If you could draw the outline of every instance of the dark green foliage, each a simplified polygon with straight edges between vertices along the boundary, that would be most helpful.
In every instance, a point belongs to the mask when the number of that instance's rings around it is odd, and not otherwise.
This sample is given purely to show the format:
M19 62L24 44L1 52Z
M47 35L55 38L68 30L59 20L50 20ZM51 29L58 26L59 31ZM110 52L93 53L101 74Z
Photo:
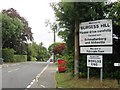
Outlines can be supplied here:
M29 43L27 47L27 61L32 61L32 59L33 57L37 59L37 61L41 61L48 60L48 56L49 56L47 49L44 47L42 43L38 44L34 42L30 43Z
M79 70L80 74L79 72L79 77L85 77L87 76L83 74L87 74L87 62L86 64L87 60L87 56L85 55L80 55L79 62Z
M26 54L27 46L27 41L30 41L28 40L32 41L33 39L31 29L29 26L28 22L24 17L20 16L18 12L15 9L11 8L7 10L2 10L1 14L0 12L0 17L3 17L1 18L0 19L1 22L2 20L2 42L3 48L13 48L16 52L16 54Z
M2 54L3 56L4 62L14 62L14 55L15 51L12 49L6 48L2 50Z
M3 56L4 62L23 62L27 61L27 55L15 55L14 52L15 54L15 50L7 48L6 48L2 50L2 54Z
M63 38L66 43L67 47L67 51L68 50L64 56L65 57L66 57L69 63L69 65L68 65L71 72L72 72L74 65L74 39L75 21L76 17L79 23L84 22L96 20L104 19L108 18L113 20L113 33L117 35L120 38L120 2L111 3L107 4L103 2L69 2L62 2L55 4L51 4L51 5L55 12L56 18L57 16L57 21L59 21L59 25L62 30L60 30L58 35L62 38ZM113 54L111 55L103 55L103 72L104 78L109 77L110 77L114 78L116 74L117 76L119 70L114 67L114 64L115 62L120 63L120 39L119 40L115 40L114 38L113 43ZM80 70L79 76L82 77L86 77L87 73L87 55L81 55L80 53L79 60L79 72ZM90 75L94 77L99 77L100 71L100 69L96 68L91 68L90 71Z

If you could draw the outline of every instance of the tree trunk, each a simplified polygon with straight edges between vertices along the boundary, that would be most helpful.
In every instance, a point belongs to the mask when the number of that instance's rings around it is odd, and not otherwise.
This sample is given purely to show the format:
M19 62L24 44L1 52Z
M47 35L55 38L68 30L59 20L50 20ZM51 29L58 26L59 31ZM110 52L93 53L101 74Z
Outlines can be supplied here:
M79 32L78 34L79 30L79 24L77 18L75 18L75 50L74 63L74 74L76 78L79 78L78 74L79 72L79 66L78 68L79 60L79 42L78 44L79 40L78 42L79 38L78 37Z

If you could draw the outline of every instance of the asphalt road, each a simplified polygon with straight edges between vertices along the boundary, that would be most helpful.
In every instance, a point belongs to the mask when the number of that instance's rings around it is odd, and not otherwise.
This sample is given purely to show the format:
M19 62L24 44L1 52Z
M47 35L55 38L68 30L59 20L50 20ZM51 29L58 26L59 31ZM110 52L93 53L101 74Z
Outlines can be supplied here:
M56 83L55 76L57 68L55 64L54 63L50 63L47 67L45 71L42 73L38 74L39 77L38 78L34 83L35 84L31 85L30 89L31 88L56 88Z
M43 71L46 66L48 66L49 62L23 62L25 63L20 63L14 64L4 65L2 69L2 88L27 88L27 87L30 83L39 73Z

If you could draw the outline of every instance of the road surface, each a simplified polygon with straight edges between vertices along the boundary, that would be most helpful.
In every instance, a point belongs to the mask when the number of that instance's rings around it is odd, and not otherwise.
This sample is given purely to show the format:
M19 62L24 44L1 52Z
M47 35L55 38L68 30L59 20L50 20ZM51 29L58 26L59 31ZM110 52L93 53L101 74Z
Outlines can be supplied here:
M2 88L27 88L30 83L33 79L35 79L36 76L42 72L42 74L44 69L45 71L45 67L46 69L48 65L49 67L49 62L25 62L21 63L7 65L4 65L2 69ZM46 75L50 73L49 72L47 73L46 71Z

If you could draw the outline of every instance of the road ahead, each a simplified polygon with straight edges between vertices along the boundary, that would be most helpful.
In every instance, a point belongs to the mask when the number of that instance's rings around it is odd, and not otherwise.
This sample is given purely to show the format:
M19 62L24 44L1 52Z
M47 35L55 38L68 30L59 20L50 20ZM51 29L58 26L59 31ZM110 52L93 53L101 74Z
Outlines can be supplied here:
M30 83L38 74L44 70L44 68L50 63L44 62L23 62L25 63L20 63L8 65L2 68L2 88L27 88L27 87Z

